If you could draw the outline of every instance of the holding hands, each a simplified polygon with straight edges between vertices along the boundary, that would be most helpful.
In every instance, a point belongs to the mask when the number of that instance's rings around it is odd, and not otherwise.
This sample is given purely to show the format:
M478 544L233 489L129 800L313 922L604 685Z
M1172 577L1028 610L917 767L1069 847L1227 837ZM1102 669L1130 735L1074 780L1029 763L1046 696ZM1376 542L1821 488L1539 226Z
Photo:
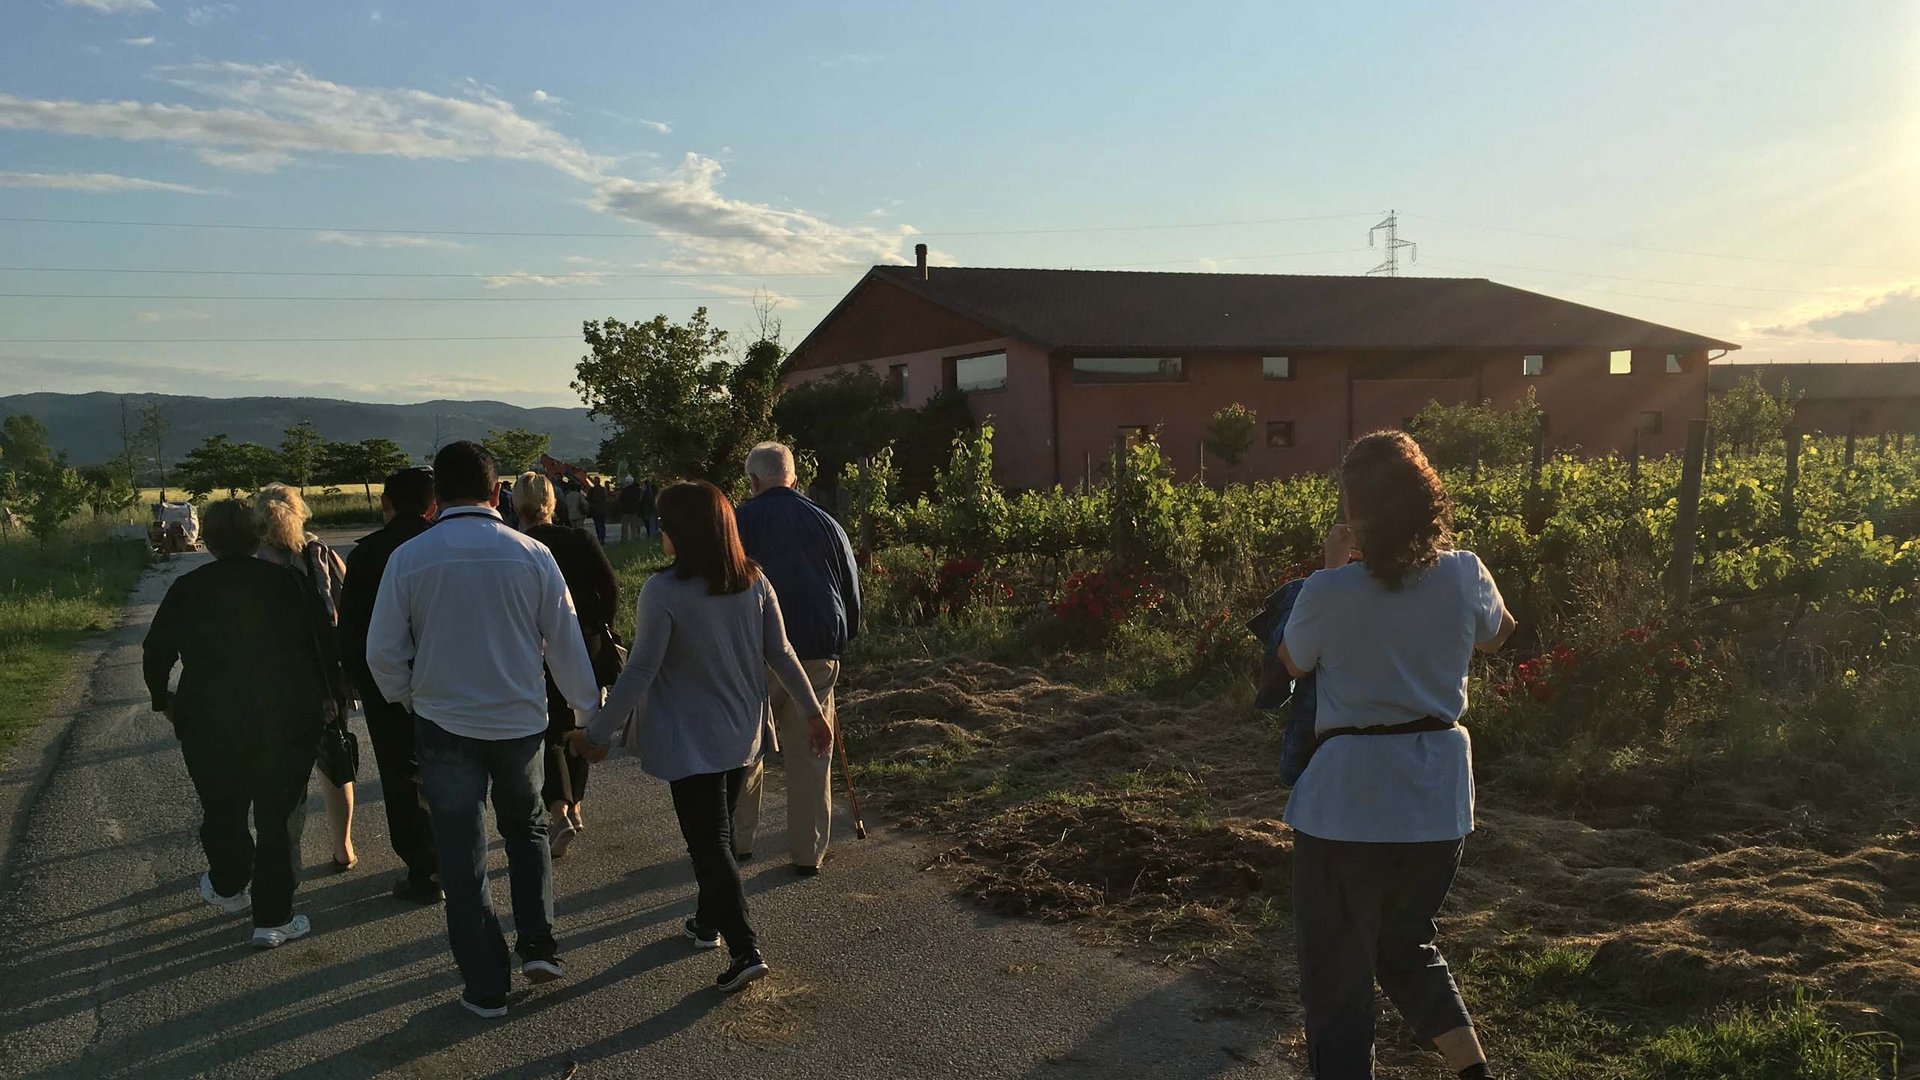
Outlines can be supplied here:
M566 733L565 738L570 752L593 763L601 763L608 757L611 747L594 745L587 739L586 732L582 729L576 728Z

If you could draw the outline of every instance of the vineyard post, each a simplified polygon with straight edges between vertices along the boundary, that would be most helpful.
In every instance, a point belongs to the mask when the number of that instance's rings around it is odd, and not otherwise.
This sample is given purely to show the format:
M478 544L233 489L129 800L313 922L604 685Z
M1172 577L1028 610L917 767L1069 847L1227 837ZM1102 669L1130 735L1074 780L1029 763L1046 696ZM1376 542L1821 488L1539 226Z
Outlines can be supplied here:
M1883 429L1878 435L1876 447L1876 453L1879 458L1884 459L1887 453L1889 439L1887 431Z
M1844 467L1850 472L1854 467L1856 451L1857 423L1850 423L1845 437L1844 452Z
M1688 420L1687 439L1675 521L1673 528L1673 551L1667 577L1670 608L1677 613L1690 603L1694 557L1698 539L1699 503L1701 493L1707 433L1707 421L1703 419Z
M1641 430L1636 426L1630 450L1628 466L1628 476L1630 488L1630 492L1637 495L1640 481L1641 459Z
M1781 503L1782 520L1785 533L1790 539L1798 536L1797 486L1799 475L1799 461L1803 435L1798 428L1790 427L1785 430L1785 472Z
M869 553L873 550L875 531L873 507L875 500L875 495L871 490L863 501L859 525L859 551ZM873 465L873 458L869 456L862 460L862 476L865 483L870 486L874 484Z
M1083 453L1083 470L1082 493L1085 494L1091 492L1091 451L1089 450Z
M1895 453L1904 453L1905 447L1905 431L1900 431L1895 433Z
M1529 480L1526 498L1526 525L1529 533L1537 534L1544 523L1539 521L1540 483L1544 460L1545 442L1545 426L1543 422L1536 421L1532 447Z
M1197 441L1197 467L1196 480L1199 485L1204 486L1206 482L1206 446L1205 439L1203 438Z
M1703 462L1703 475L1711 471L1715 463L1716 457L1719 451L1717 433L1710 425L1707 434L1706 447Z

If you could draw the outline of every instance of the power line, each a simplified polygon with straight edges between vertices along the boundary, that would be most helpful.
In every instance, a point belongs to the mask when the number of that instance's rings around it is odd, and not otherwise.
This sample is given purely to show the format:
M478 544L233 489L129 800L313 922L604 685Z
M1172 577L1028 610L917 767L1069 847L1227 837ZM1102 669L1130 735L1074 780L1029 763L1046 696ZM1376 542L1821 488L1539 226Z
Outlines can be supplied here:
M1412 261L1418 262L1418 248L1414 242L1400 239L1398 235L1397 214L1389 209L1384 220L1368 231L1369 246L1374 247L1376 234L1385 231L1384 261L1367 271L1367 276L1383 275L1389 277L1399 276L1399 251L1404 248L1410 250Z
M1898 273L1909 272L1893 267L1797 260L1698 251L1652 246L1623 241L1589 238L1483 224L1423 214L1410 215L1427 221L1483 230L1595 245L1610 246L1667 254L1741 261L1838 269L1848 269Z
M267 338L247 337L213 338L0 338L0 344L182 344L271 343L340 343L481 341L581 341L579 334L565 335L513 335L292 337Z
M0 216L0 222L16 223L287 232L484 237L641 239L710 238L755 239L777 241L848 237L872 238L887 235L879 230L828 229L799 232L739 231L712 232L668 230L628 232L585 232L411 228L379 228L309 225L269 225L248 223L176 222L119 219L96 219ZM909 235L938 236L1048 235L1053 234L1199 229L1348 219L1367 215L1350 213L1221 221L1037 228L917 230Z
M181 300L193 301L358 302L455 303L480 302L503 303L548 302L598 303L752 299L739 294L702 294L675 296L477 296L449 297L275 295L47 293L0 293L0 299L43 299L129 300L152 301ZM772 294L774 298L805 299L838 297L841 293L818 293L814 294Z
M1764 292L1808 296L1822 296L1830 294L1819 290L1810 290L1659 279L1584 271L1576 271L1447 256L1440 259L1443 264L1475 265L1572 276L1678 286Z

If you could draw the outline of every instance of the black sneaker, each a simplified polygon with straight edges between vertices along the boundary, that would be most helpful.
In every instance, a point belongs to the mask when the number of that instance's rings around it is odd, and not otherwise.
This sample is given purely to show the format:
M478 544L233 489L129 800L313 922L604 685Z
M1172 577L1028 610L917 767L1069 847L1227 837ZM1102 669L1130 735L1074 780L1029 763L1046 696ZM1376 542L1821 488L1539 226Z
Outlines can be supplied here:
M751 950L744 955L734 958L729 968L718 977L716 984L723 993L732 993L765 976L770 969L758 950Z
M504 995L481 998L472 998L463 993L460 999L460 1006L477 1016L488 1019L504 1018L508 1013L508 998Z
M817 877L820 873L820 867L817 865L801 864L795 864L794 869L796 876L803 878L808 878Z
M564 977L564 968L557 956L557 951L551 943L535 947L522 947L518 949L522 962L521 973L530 983L541 984L556 981Z
M425 906L439 903L443 898L443 891L439 885L431 881L419 882L406 875L396 880L390 894L397 899Z
M692 940L696 948L705 949L716 948L721 944L719 932L704 929L699 927L695 918L689 916L683 924L683 935Z

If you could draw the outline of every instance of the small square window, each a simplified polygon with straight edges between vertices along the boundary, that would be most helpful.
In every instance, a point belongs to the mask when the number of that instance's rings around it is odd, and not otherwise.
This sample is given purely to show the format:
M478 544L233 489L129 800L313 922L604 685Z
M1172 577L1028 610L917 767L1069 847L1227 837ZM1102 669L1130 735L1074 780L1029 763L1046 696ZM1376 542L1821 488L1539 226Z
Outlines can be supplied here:
M1648 411L1639 413L1639 429L1642 433L1651 434L1657 434L1661 432L1663 427L1663 413L1658 411Z
M1288 380L1292 378L1290 357L1282 356L1262 357L1262 373L1264 378L1270 380Z
M888 381L895 394L896 401L907 402L909 395L909 381L908 364L896 364L889 367Z
M1523 356L1523 376L1532 377L1543 376L1545 355L1531 354Z
M1278 449L1292 448L1294 444L1294 421L1269 421L1266 426L1267 442L1267 447Z
M1609 373L1615 375L1623 375L1632 373L1632 361L1633 355L1631 350L1616 350L1609 353Z
M1119 428L1120 438L1125 446L1130 448L1151 440L1151 428L1146 425L1124 425Z
M1666 354L1666 372L1669 374L1678 374L1683 372L1683 367L1681 357L1677 354Z

